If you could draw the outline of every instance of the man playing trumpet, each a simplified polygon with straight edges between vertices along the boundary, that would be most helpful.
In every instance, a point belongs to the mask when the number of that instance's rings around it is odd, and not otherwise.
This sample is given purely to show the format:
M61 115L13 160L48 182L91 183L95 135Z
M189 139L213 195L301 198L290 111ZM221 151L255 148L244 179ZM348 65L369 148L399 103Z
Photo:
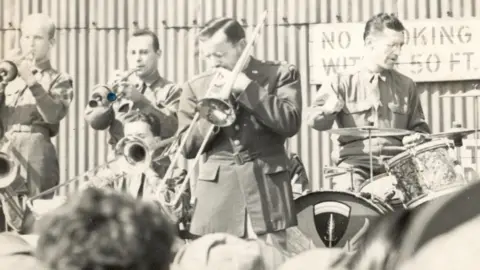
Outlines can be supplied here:
M196 235L223 232L246 238L261 238L273 244L285 247L286 229L297 224L288 169L289 161L284 145L286 139L295 135L300 130L302 105L300 78L295 66L279 62L261 61L249 56L248 63L237 78L231 78L231 71L239 60L246 46L245 31L237 21L229 18L220 18L209 21L198 34L199 48L210 69L185 83L180 101L178 116L180 134L193 124L192 133L188 136L185 146L182 150L186 158L190 159L196 156L203 141L208 140L208 145L205 150L206 160L199 167L199 175L195 191L196 202L190 232ZM204 97L210 85L220 87L230 79L235 79L232 91L232 101L237 108L235 122L230 126L216 129L212 137L206 138L206 134L211 125L204 117L195 123L191 123L196 111L197 102ZM223 81L211 82L218 71L224 77Z
M13 50L6 59L15 64L18 70L18 77L6 85L2 85L0 93L0 116L2 121L3 135L9 141L11 153L20 166L20 172L13 185L17 187L26 184L26 189L18 189L16 193L31 196L59 184L59 165L56 151L50 138L58 134L60 121L65 117L74 95L72 79L68 74L53 69L50 59L50 53L55 43L55 24L48 16L41 14L33 14L26 17L21 25L20 49ZM3 201L3 208L11 225L16 229L20 229L21 222L13 216L7 204ZM23 231L28 231L33 219L27 218L23 223ZM24 217L31 217L28 210ZM50 198L53 193L45 196Z
M123 96L112 104L106 97L105 87L101 86L96 88L92 96L99 99L98 102L89 102L85 112L85 118L91 127L97 130L104 130L109 128L110 137L109 144L114 148L117 143L124 135L123 124L122 125L124 115L135 108L153 115L158 118L162 127L160 136L165 139L174 135L178 127L178 123L176 115L181 89L171 82L160 76L158 69L158 61L161 56L161 52L158 39L155 33L148 30L137 30L133 35L128 42L127 49L127 62L130 70L137 70L133 76L127 76L126 81L131 83L119 87L120 91L116 94ZM113 80L109 83L110 87L123 77L125 77L125 73L117 71Z

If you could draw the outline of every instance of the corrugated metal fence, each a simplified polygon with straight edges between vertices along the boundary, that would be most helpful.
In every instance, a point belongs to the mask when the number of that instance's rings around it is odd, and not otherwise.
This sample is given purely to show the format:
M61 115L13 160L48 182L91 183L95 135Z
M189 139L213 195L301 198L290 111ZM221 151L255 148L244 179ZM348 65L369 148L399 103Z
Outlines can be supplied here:
M67 117L62 123L59 135L54 139L59 154L62 181L73 177L105 161L109 151L106 143L107 133L97 132L87 127L83 118L84 109L93 85L106 82L111 71L126 68L125 47L128 37L135 28L149 27L158 33L164 54L161 60L161 74L170 79L181 83L202 70L203 66L195 56L194 37L197 27L213 17L222 16L236 17L249 31L256 25L263 10L268 9L269 13L265 31L255 49L254 55L260 59L285 60L298 66L302 76L304 105L309 106L317 87L309 84L309 47L308 30L310 24L337 22L364 22L372 15L382 11L397 13L399 17L405 20L452 17L476 17L480 15L480 3L476 0L197 0L24 0L2 0L0 4L0 59L11 48L17 46L18 30L22 18L28 14L40 12L48 14L55 20L58 29L56 46L53 56L54 66L74 76L76 96ZM468 90L474 82L462 82L423 83L419 85L423 105L434 132L450 127L452 120L461 120L466 127L473 127L473 118L467 114L473 111L473 101L458 99L454 100L438 98L441 94ZM290 149L300 154L307 168L314 190L322 186L322 167L330 163L331 141L326 134L313 131L304 126L299 134L290 141Z

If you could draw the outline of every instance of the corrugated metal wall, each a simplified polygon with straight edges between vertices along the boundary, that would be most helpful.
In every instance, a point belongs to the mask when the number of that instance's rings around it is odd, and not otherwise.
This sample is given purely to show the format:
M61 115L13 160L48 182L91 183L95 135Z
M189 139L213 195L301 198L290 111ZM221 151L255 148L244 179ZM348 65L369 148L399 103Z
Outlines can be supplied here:
M54 50L53 63L60 70L65 71L74 76L76 95L67 118L62 122L60 134L54 139L59 153L62 180L68 179L106 160L109 151L106 144L107 134L87 128L83 119L83 113L92 86L98 83L105 83L110 72L115 69L125 69L125 45L130 34L137 27L148 27L158 33L164 53L161 63L161 73L171 80L183 82L203 69L202 65L194 55L194 37L197 27L214 16L236 16L249 30L257 23L263 10L268 9L269 13L265 31L255 49L255 55L259 58L285 60L298 66L302 75L304 106L309 106L317 86L308 84L309 78L308 34L309 24L337 22L364 22L373 14L384 11L397 13L404 20L452 17L480 16L480 2L475 0L189 0L4 0L0 3L0 59L9 48L15 47L19 24L24 16L30 13L42 12L51 16L57 24L57 44ZM421 98L428 118L434 132L450 127L452 120L460 120L468 127L473 127L473 118L466 112L473 111L473 101L458 99L439 99L441 94L468 90L474 82L420 83ZM322 167L330 163L331 142L326 134L313 131L304 126L299 134L290 141L291 150L300 154L307 168L314 189L320 188L322 180Z

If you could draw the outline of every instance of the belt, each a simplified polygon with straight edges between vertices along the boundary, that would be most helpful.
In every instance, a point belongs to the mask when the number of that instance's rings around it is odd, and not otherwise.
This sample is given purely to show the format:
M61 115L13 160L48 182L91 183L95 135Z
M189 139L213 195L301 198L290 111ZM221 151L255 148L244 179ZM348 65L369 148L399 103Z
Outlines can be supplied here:
M11 132L28 133L40 133L47 137L49 137L49 134L50 132L48 128L43 126L37 125L29 125L15 124L7 127L7 132Z
M222 154L218 153L207 155L207 159L218 160L233 160L238 165L242 165L248 162L253 161L258 158L272 155L276 155L285 154L285 149L282 147L281 149L277 149L273 148L266 149L253 151L254 150L244 150L239 152L233 153L228 153Z
M236 164L241 165L246 164L244 163L252 161L254 160L260 156L260 153L257 151L253 151L246 150L236 153L235 152L233 156Z

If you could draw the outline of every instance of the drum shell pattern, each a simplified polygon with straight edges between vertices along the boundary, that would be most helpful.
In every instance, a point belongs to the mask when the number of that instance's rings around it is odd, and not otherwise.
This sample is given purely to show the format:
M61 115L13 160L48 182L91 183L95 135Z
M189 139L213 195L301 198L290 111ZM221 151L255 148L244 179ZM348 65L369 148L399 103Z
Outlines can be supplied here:
M480 3L475 1L428 0L422 1L400 0L367 1L363 0L247 0L243 1L229 0L204 0L200 1L182 0L73 0L0 0L0 41L0 60L7 51L16 46L14 40L21 20L29 13L43 12L51 16L58 28L55 48L52 53L52 62L55 67L72 75L74 79L75 97L67 116L62 122L59 135L53 139L59 154L61 181L69 179L106 161L111 153L107 144L108 136L106 132L97 132L88 127L83 118L83 113L94 85L107 82L113 69L127 70L124 56L126 41L134 29L148 27L157 33L164 53L160 62L160 71L167 79L182 83L206 68L196 55L194 37L199 25L214 17L223 15L238 17L249 33L259 20L263 10L268 9L269 15L263 36L256 45L253 54L261 59L284 60L297 66L301 74L304 108L309 106L319 85L309 85L309 27L313 24L339 22L365 22L370 16L379 12L397 13L402 20L474 17L480 17ZM480 81L465 81L461 82L445 82L419 83L418 88L427 119L434 132L446 131L454 120L462 122L465 127L473 128L473 120L469 112L473 112L473 101L466 99L439 99L442 94L464 92L472 88L472 84ZM327 132L319 133L303 125L299 134L289 140L288 146L290 150L299 154L306 167L311 182L312 190L318 190L328 182L323 180L323 166L331 165L330 156L333 145ZM74 190L79 186L72 186L68 188ZM189 162L183 161L184 166L188 166ZM69 192L63 188L62 193Z

